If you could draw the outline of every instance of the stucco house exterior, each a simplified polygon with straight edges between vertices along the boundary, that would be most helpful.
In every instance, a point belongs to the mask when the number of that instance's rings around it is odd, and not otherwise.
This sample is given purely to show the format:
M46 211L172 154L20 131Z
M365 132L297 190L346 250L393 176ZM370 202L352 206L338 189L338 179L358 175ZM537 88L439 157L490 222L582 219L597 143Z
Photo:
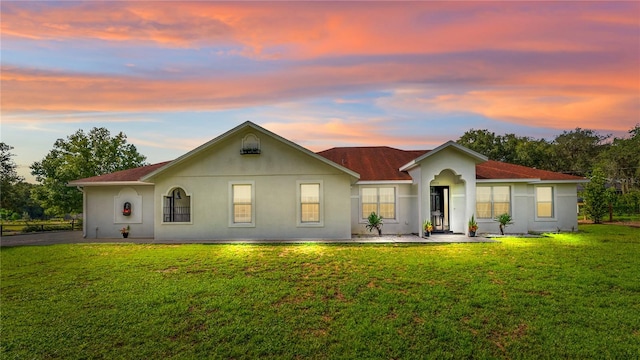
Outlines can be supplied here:
M493 218L507 211L514 219L506 232L521 233L577 229L577 184L587 180L578 177L489 160L484 156L450 141L432 150L402 150L389 147L340 147L314 153L251 122L246 122L172 161L74 181L68 184L83 190L84 236L90 238L118 238L120 229L129 226L131 236L167 240L210 240L349 239L354 234L368 233L365 227L367 217L373 210L384 218L384 234L423 234L422 223L426 218L432 221L435 232L467 233L467 221L473 214L477 219L480 233L497 233L499 224Z

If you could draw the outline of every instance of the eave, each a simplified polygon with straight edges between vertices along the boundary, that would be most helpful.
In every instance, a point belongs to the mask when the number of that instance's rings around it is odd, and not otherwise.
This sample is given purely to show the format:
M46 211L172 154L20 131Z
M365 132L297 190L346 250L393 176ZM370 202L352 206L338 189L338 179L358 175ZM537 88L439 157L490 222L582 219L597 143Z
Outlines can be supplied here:
M93 182L71 182L66 185L72 187L88 187L109 186L153 186L153 183L138 181L122 181L100 182L97 181Z

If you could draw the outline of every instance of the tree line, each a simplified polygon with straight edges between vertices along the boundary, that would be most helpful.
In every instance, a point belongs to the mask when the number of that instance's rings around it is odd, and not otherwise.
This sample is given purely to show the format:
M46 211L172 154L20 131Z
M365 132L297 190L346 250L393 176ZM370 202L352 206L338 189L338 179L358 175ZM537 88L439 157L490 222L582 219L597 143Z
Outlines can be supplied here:
M571 131L564 131L552 140L539 139L512 134L498 135L485 129L472 129L464 133L456 142L484 155L493 160L590 178L600 192L610 187L609 194L600 194L588 204L604 202L618 213L631 214L640 213L640 123L628 131L629 137L618 138L600 134L595 130L577 128ZM114 136L105 128L93 128L87 134L81 129L64 139L59 139L54 143L53 148L42 160L30 164L31 171L39 184L30 184L17 174L11 146L0 142L1 177L0 192L0 217L5 218L41 218L45 216L57 216L82 213L82 194L80 190L66 185L73 180L100 175L146 165L146 156L139 153L134 145L127 143L127 136L121 132ZM593 185L587 185L585 189L585 199L590 196L588 192Z
M464 133L456 142L494 160L546 170L585 177L591 180L584 188L580 195L584 198L585 211L596 222L600 222L606 213L629 214L640 214L640 123L628 131L629 137L613 137L609 134L603 135L594 130L578 128L571 131L564 131L551 141L512 134L498 135L485 129L478 130L473 129Z

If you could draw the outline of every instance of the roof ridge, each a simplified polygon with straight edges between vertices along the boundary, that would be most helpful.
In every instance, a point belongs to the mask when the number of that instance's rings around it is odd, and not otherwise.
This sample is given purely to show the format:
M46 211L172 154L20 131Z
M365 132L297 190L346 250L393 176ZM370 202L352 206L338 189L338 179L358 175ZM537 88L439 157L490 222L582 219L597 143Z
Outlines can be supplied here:
M382 146L344 146L334 147L316 152L319 153L324 152L336 149L379 149L383 148L401 151L406 152L427 152L432 150L430 149L402 149L394 147L384 145Z

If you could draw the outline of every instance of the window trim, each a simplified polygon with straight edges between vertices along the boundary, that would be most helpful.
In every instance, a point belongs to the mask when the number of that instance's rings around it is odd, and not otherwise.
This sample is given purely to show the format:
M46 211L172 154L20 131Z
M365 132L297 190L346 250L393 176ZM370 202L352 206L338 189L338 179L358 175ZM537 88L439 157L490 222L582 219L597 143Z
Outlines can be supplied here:
M494 221L499 214L494 214L494 192L493 187L507 187L509 190L509 215L513 216L513 192L514 190L512 185L506 184L479 185L477 183L476 188L475 213L477 221ZM491 196L490 203L491 217L487 218L488 217L480 217L478 211L477 204L478 206L478 188L491 188L490 198Z
M393 223L399 223L398 214L398 200L399 196L398 191L398 185L390 185L386 186L382 184L376 186L374 185L364 186L360 186L358 195L359 201L358 211L359 209L358 215L359 223L367 223L368 219L362 217L363 207L363 193L362 195L364 189L376 189L376 195L377 199L376 202L377 214L380 215L380 199L379 188L394 188L394 218L388 218L384 217L382 222Z
M296 215L297 227L324 227L324 188L322 180L297 180L296 183ZM301 185L314 184L319 185L319 222L302 222L302 212Z
M256 212L255 185L255 181L229 181L228 186L229 205L228 208L228 226L231 227L241 227L239 228L255 227L256 221ZM234 196L233 189L235 185L251 185L251 222L243 223L234 223Z
M194 199L191 193L186 190L183 186L178 185L174 185L169 187L167 192L161 195L161 202L160 200L161 208L161 225L178 225L193 224L193 209ZM176 189L180 189L184 192L185 196L189 197L189 221L183 222L179 222L175 221L171 222L167 222L163 219L165 219L164 206L166 197L171 197L171 195Z
M534 209L535 221L542 221L540 222L549 221L557 221L557 213L556 208L557 200L556 195L557 197L556 186L554 185L535 185L534 188ZM552 214L550 217L538 216L538 188L551 188L552 193L551 194L551 208Z

